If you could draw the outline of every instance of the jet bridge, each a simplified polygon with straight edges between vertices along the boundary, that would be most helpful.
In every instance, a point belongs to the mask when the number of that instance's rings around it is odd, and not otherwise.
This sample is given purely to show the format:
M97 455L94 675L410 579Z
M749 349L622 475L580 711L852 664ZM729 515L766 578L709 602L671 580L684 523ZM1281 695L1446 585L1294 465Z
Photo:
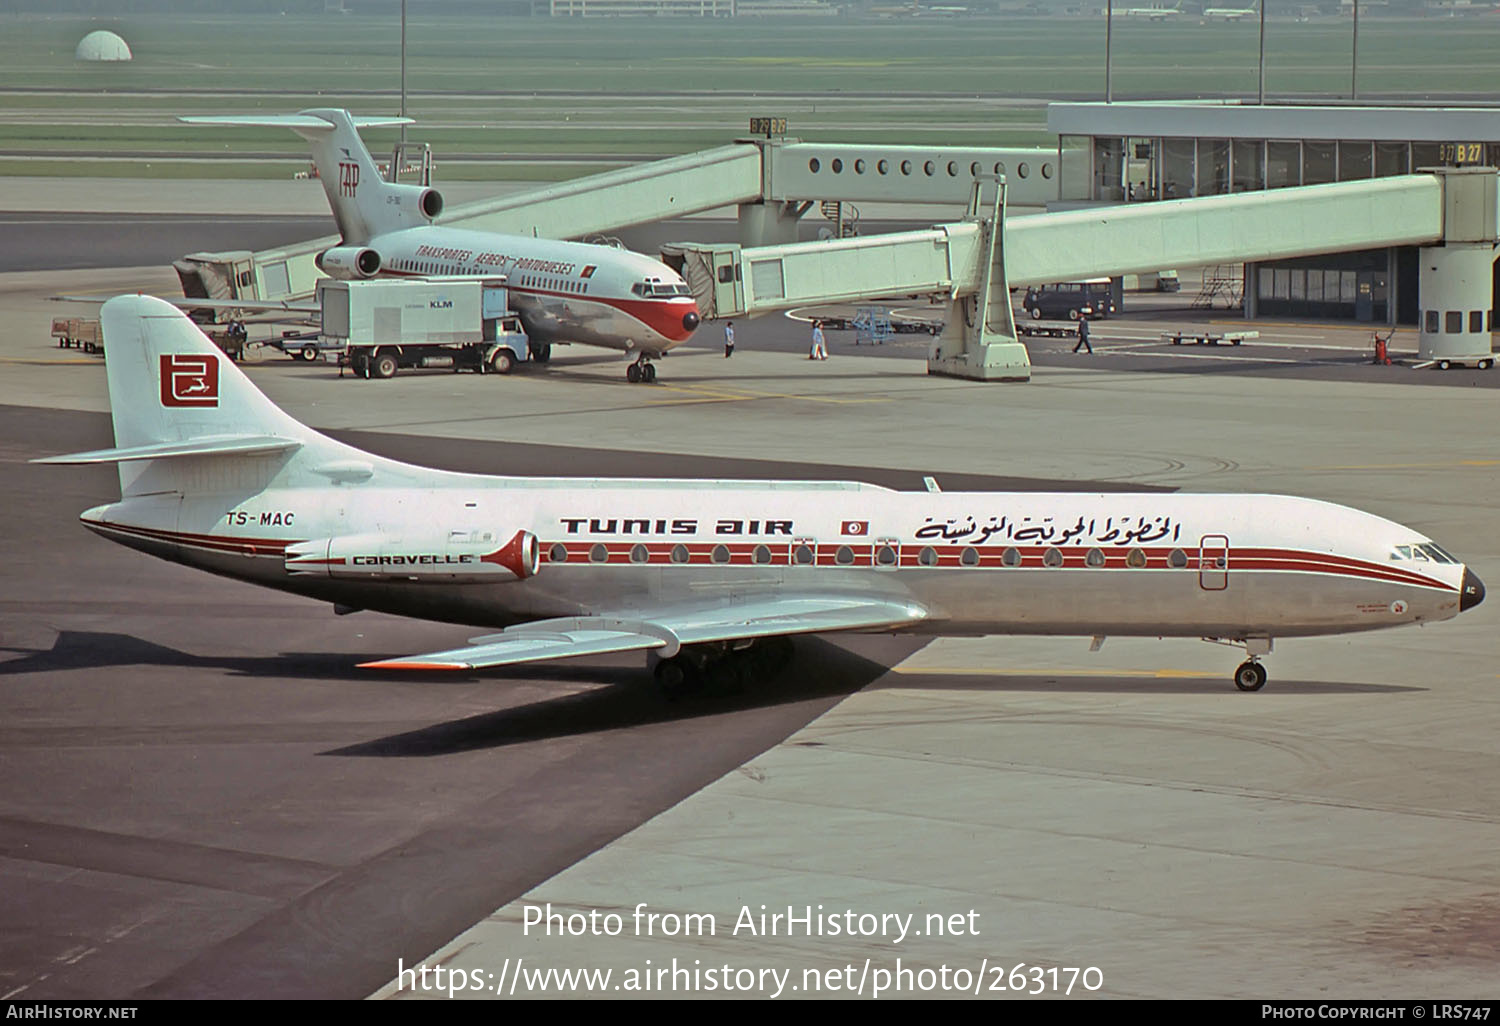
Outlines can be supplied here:
M1081 154L1070 164L1057 149L881 146L812 143L772 136L738 140L730 145L607 172L508 196L449 207L441 221L446 226L505 233L574 239L727 207L738 211L740 244L754 246L796 241L799 219L817 202L893 202L945 205L961 216L974 175L1009 175L1011 201L1039 207L1058 196L1064 169L1080 181L1086 172ZM340 242L336 235L254 254L252 275L257 299L311 295L321 274L313 261L316 255ZM212 262L188 257L188 264ZM390 166L403 166L399 156Z
M1498 238L1495 169L1464 168L1369 180L1127 206L1107 206L1004 220L973 201L967 220L926 230L863 238L748 248L680 244L663 251L670 260L680 260L707 317L748 316L806 305L885 296L934 295L946 298L964 318L959 335L938 340L929 371L970 377L1023 377L1013 357L987 352L988 346L1013 344L1008 286L1142 272L1162 267L1267 260L1387 246L1421 245L1423 322L1419 350L1425 359L1475 360L1489 357L1489 324L1473 314L1492 308L1489 270ZM996 362L1010 369L1003 373L968 373Z

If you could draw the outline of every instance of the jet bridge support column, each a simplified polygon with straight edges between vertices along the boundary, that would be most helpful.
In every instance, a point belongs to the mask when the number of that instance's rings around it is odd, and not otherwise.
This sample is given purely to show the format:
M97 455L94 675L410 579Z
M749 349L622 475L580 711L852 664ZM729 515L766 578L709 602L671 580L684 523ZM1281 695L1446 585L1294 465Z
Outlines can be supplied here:
M772 200L740 204L738 208L739 240L741 246L747 248L796 243L798 239L798 226L801 218L811 206L811 201L776 201Z
M1446 168L1430 169L1440 175L1443 183L1443 242L1419 249L1420 359L1441 364L1446 362L1475 363L1491 360L1491 311L1494 305L1492 269L1500 223L1497 219L1497 172L1490 168Z
M954 268L950 276L952 281L977 280L980 286L972 295L952 296L943 334L931 344L927 373L979 380L1030 381L1031 373L1028 351L1016 336L1005 266L1004 247L1004 214L1005 182L1000 176L975 181L971 194L967 220L979 224L980 242L974 251L980 263L969 276Z

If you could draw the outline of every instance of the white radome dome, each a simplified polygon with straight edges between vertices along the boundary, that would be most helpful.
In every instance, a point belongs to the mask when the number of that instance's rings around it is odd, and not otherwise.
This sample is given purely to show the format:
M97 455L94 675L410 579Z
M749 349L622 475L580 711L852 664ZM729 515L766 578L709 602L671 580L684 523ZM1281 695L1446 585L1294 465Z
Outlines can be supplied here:
M128 61L132 59L132 54L126 42L116 33L104 30L89 32L78 44L75 53L76 60L87 61Z

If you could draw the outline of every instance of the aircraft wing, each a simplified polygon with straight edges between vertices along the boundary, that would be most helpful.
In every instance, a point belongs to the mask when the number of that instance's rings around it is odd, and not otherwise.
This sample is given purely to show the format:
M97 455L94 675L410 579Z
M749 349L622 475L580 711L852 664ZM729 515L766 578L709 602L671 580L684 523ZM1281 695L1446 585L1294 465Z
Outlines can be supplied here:
M234 309L257 312L289 312L304 317L318 317L321 313L320 307L310 298L274 300L205 299L185 297L161 297L181 309ZM52 297L53 301L95 304L103 304L114 296L61 295Z
M473 638L465 648L359 664L367 669L470 670L533 661L625 651L659 649L670 658L684 645L826 631L869 629L910 624L925 619L928 611L915 601L871 596L802 594L765 597L727 604L667 606L659 610L544 620L509 628L500 633Z

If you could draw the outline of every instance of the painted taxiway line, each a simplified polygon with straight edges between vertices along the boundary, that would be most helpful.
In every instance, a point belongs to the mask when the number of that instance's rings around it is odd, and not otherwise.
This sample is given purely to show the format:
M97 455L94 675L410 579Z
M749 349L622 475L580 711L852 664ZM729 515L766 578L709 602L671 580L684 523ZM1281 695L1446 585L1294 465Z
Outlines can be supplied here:
M1217 678L1222 676L1222 670L1195 670L1162 668L1157 670L1133 670L1108 667L1086 670L1063 670L1052 668L937 667L903 665L888 672L906 676L992 676L1015 677L1073 677L1082 678L1103 676L1166 679L1188 679Z
M803 394L753 391L727 391L689 386L657 385L660 390L684 393L682 398L647 399L647 405L683 405L709 403L749 401L772 399L795 400L836 405L866 404L888 402L887 397L866 397L844 398Z
M0 357L0 364L10 364L40 366L67 366L92 365L103 366L103 362L100 356L89 357L54 359Z

